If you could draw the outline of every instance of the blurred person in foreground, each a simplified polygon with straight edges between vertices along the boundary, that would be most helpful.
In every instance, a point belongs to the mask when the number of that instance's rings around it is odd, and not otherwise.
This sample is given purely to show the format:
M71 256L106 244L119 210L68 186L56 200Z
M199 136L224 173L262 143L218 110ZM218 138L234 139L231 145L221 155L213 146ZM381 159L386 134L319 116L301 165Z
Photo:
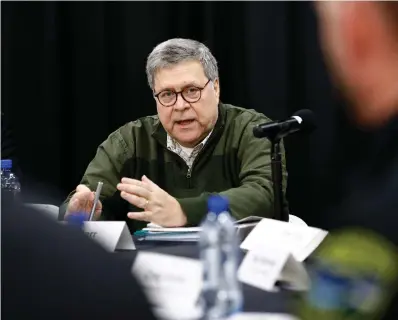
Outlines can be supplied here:
M97 154L88 166L79 186L69 196L60 209L60 219L74 212L89 212L98 180L104 183L95 219L127 221L131 230L143 228L149 222L168 227L196 225L202 220L207 211L207 197L213 193L219 193L229 198L231 213L238 219L253 215L282 219L274 214L271 166L271 143L266 139L255 139L252 132L254 126L271 120L261 113L220 102L220 82L216 60L205 44L189 39L170 39L156 46L148 56L146 68L148 83L157 108L157 114L131 121L114 132L98 147ZM284 153L282 149L283 169L283 191L285 196L287 176ZM134 107L146 108L137 101ZM287 201L283 206L287 211Z
M315 2L319 20L320 39L332 76L351 106L350 112L357 125L367 130L376 130L384 133L383 142L374 148L373 155L363 160L348 182L348 193L330 214L338 217L329 230L329 234L315 255L312 267L312 287L305 300L301 302L300 315L302 319L398 319L397 308L398 270L398 239L396 211L398 207L398 131L397 127L398 113L398 2Z
M43 213L28 207L8 197L1 197L1 228L2 300L2 319L99 319L155 319L151 311L151 306L139 284L131 272L132 261L108 253L101 247L90 239L76 226L66 226L53 221Z

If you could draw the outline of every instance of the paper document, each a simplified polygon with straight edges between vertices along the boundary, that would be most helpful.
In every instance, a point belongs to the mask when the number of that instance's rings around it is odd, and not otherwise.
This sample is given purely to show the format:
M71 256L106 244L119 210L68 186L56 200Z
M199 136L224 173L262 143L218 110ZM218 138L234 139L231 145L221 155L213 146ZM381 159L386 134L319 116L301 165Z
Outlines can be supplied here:
M144 240L149 241L172 241L193 242L198 241L200 235L199 232L158 232L142 231L138 231L134 233L135 237L140 241Z
M162 227L156 224L152 223L148 223L146 228L136 232L134 234L139 241L145 240L152 241L181 241L194 242L199 240L200 235L201 227ZM250 216L239 220L235 222L238 231L244 231L251 230L257 223L263 219L262 217Z
M199 232L201 229L201 227L162 227L156 224L152 223L148 223L146 228L141 229L145 231L158 232ZM238 225L257 223L263 219L262 217L254 216L250 216L236 221L235 224Z
M149 223L146 228L141 229L144 231L159 232L199 232L201 228L199 227L162 227L155 224Z

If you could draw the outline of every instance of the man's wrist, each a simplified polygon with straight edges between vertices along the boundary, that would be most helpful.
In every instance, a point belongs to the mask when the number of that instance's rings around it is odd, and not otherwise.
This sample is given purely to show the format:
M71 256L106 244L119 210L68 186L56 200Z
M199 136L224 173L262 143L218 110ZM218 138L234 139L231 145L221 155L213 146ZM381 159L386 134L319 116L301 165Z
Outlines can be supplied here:
M185 226L188 222L188 221L187 217L182 208L179 202L174 198L175 203L176 207L177 214L179 217L178 227L179 226Z

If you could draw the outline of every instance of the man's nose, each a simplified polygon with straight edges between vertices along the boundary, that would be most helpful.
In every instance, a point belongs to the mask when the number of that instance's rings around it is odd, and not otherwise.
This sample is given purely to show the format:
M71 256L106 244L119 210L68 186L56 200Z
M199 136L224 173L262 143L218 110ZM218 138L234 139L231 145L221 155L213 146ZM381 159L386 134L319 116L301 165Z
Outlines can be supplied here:
M183 96L182 98L182 93L181 93L177 95L177 99L175 104L174 107L175 109L179 110L183 110L190 107L190 104L184 100Z

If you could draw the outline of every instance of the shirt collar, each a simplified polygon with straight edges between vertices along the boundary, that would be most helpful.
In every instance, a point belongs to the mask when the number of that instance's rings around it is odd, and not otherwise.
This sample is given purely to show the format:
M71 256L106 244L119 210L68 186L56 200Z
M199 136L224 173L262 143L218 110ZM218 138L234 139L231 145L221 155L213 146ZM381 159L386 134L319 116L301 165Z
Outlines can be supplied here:
M175 148L176 145L181 146L177 141L168 134L167 135L167 146L168 148L173 147ZM213 131L213 128L208 135L199 143L194 147L191 149L194 149L198 147L199 146L204 146L205 144L208 140Z

